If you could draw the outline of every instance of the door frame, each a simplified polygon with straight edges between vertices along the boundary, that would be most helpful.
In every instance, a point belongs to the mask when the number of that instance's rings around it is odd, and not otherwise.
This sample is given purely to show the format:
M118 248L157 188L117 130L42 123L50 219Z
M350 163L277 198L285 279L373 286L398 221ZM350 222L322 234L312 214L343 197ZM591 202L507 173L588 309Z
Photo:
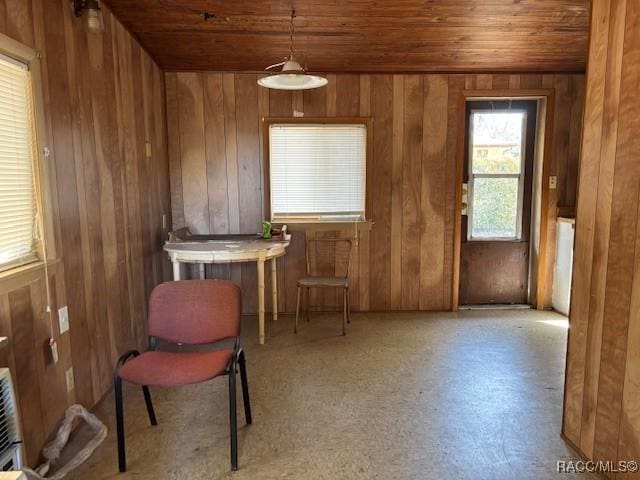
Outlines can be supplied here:
M456 157L454 224L453 270L451 292L451 311L457 311L459 307L459 292L461 249L462 191L466 144L466 105L468 100L502 100L506 99L531 100L542 100L538 120L538 130L544 123L540 193L534 192L540 199L539 233L538 237L539 251L537 262L538 266L543 266L547 264L548 246L549 204L549 175L552 158L553 126L555 94L555 89L535 89L462 90L459 101L458 112L458 125L463 127L458 137ZM544 300L549 288L549 275L546 269L537 268L538 273L535 280L535 307L540 310L544 308ZM529 238L532 243L535 238Z

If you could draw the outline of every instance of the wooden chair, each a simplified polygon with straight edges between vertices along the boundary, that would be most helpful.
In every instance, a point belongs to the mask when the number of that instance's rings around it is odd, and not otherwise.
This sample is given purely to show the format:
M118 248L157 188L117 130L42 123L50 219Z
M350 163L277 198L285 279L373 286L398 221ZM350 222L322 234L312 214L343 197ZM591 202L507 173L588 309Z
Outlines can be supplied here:
M294 332L297 333L302 291L305 290L307 322L309 321L310 299L310 289L341 289L343 293L342 297L343 309L343 335L346 335L346 324L350 322L350 311L349 280L351 262L352 244L350 239L322 239L309 239L306 246L306 276L299 279L297 283L297 300Z
M239 342L240 331L241 297L240 288L231 282L223 280L189 280L163 283L155 287L150 296L148 317L150 341L150 350L142 353L132 350L122 355L117 363L114 379L116 410L116 422L119 470L125 473L126 464L122 380L141 386L151 426L157 424L148 386L163 387L172 387L203 382L222 376L227 376L229 384L230 445L231 469L238 470L238 460L236 406L236 375L239 368L241 382L246 424L252 424L252 418L249 397L245 356ZM233 339L233 347L203 352L176 352L156 350L157 338L174 344L195 345L208 344Z

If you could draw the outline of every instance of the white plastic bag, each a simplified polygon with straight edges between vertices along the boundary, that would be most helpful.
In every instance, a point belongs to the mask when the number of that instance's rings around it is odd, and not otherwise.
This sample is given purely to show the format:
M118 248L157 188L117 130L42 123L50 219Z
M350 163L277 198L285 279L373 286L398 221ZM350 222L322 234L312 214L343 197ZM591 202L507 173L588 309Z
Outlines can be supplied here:
M22 469L30 480L61 480L70 472L86 461L107 436L107 428L97 417L89 412L82 406L78 404L74 404L68 408L65 413L65 417L58 431L54 440L43 449L43 456L47 460L34 471L28 468ZM45 477L51 466L60 456L63 449L69 441L69 437L71 433L73 422L77 417L83 420L95 431L94 437L65 465L58 469L54 475L50 477Z

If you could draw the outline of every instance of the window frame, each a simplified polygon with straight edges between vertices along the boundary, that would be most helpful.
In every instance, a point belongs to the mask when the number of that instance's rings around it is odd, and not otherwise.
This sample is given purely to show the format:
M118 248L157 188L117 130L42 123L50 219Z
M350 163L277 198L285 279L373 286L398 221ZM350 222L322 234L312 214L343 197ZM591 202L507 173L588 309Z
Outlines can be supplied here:
M359 117L262 117L262 136L264 171L263 187L263 214L265 219L278 224L284 223L298 225L311 225L315 226L330 225L339 225L366 224L370 223L370 184L369 175L372 156L373 118L363 116ZM322 220L311 217L305 217L273 220L271 209L270 162L270 136L269 129L272 124L326 124L361 125L365 126L366 136L364 179L365 197L364 218L359 220L340 220L336 219Z
M52 198L50 180L50 170L46 160L50 150L45 146L46 132L46 126L44 105L42 68L40 52L13 39L4 34L0 34L0 54L26 65L30 74L35 131L34 132L34 147L33 170L35 189L36 212L42 230L41 235L46 247L43 248L42 242L36 242L34 249L36 255L35 259L14 264L8 264L0 268L0 292L6 287L12 287L14 278L20 282L29 280L29 272L44 266L45 261L49 264L57 263L57 256L53 222ZM10 285L4 285L8 279Z
M467 205L468 228L467 229L467 241L478 242L486 241L511 242L517 242L522 241L523 237L522 226L525 182L526 170L526 153L527 111L524 109L508 109L510 110L480 108L470 110L469 116L468 139L467 143L468 155ZM474 124L473 119L474 115L478 113L494 113L497 111L507 113L523 113L521 140L520 171L518 174L500 173L495 174L481 173L473 173L473 128ZM474 194L474 184L476 178L518 178L518 189L516 227L516 235L511 237L473 237L473 216L474 208L473 204Z

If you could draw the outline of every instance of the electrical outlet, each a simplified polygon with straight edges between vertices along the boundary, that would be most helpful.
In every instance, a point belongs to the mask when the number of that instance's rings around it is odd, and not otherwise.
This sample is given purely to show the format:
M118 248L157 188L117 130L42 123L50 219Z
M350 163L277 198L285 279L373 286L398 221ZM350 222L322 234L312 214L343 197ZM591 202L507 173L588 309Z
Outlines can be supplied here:
M70 327L69 322L68 307L63 305L58 311L59 329L59 333L62 334L68 331Z
M66 372L66 376L67 392L71 392L74 388L74 376L73 367L70 367Z
M554 175L549 177L549 189L556 189L557 187L557 176Z
M152 156L152 147L151 143L147 141L146 143L145 141L145 153L147 158L151 158Z

